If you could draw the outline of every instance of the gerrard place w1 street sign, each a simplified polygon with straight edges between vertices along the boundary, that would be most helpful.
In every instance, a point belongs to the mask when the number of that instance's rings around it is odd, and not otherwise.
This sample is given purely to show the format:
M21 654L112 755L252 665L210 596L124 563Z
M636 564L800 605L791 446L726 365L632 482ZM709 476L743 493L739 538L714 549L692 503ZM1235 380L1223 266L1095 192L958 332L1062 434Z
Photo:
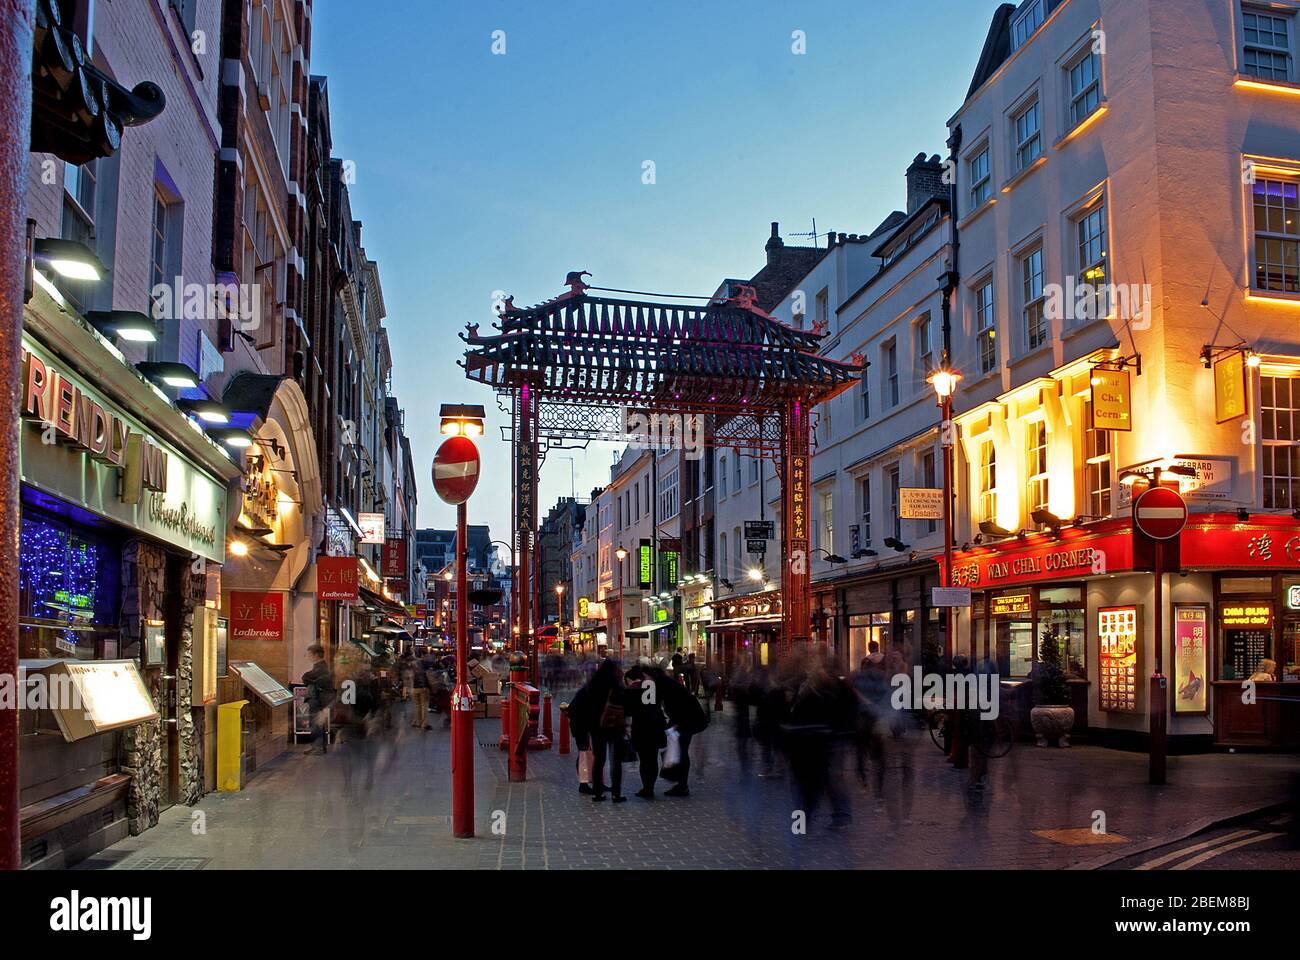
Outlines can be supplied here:
M467 501L476 487L480 472L479 452L473 441L464 436L450 436L439 446L433 465L433 483L438 496L450 505L458 505Z

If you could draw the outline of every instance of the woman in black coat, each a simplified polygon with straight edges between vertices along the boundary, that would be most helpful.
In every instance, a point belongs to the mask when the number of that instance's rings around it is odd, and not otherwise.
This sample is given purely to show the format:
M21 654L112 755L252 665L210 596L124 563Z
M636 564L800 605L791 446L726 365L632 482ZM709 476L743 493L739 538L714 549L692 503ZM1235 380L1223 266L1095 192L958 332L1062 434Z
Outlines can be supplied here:
M585 684L575 692L567 707L570 728L574 739L578 755L575 762L580 772L582 754L591 749L590 703L591 699L589 687ZM590 783L580 781L579 790L580 794L592 794L593 790Z
M631 720L631 740L639 761L642 789L636 792L636 796L648 800L654 800L654 787L658 774L659 751L667 745L666 730L667 722L659 701L661 682L673 683L662 671L637 666L627 672L628 681L626 700L627 713Z

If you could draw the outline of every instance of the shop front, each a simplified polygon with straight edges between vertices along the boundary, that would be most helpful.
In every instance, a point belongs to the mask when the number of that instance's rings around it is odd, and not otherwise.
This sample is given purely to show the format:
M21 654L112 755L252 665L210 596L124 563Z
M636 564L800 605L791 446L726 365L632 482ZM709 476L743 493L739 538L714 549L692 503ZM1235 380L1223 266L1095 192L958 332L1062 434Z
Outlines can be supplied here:
M782 639L782 612L780 591L766 591L758 593L712 601L712 621L705 629L711 638L709 663L719 666L725 684L738 672L746 672L775 663L780 653L778 645Z
M242 455L243 474L231 494L235 503L227 532L230 548L221 583L221 611L229 623L228 661L251 665L242 677L231 673L221 682L220 701L251 700L244 716L258 737L257 760L263 764L292 742L289 708L249 694L247 676L260 672L289 690L312 665L308 648L318 641L323 623L317 596L316 546L327 539L315 445L304 395L293 378L242 372L231 380L223 394L223 404L230 412L231 424L248 431L255 441ZM264 708L272 712L258 719L257 712Z
M78 701L52 696L20 704L20 799L24 866L65 866L157 823L160 811L175 803L196 803L216 774L206 763L207 714L215 710L216 602L225 547L226 487L239 468L115 353L108 343L38 293L24 317L20 442L19 658L31 688L77 689Z
M1233 514L1193 514L1181 535L1176 566L1163 575L1162 636L1155 637L1155 574L1135 567L1132 535L1128 519L1108 520L960 551L954 557L953 584L972 589L972 605L958 610L957 645L977 663L991 664L1026 716L1034 701L1034 678L1045 657L1059 651L1075 711L1075 735L1113 746L1144 748L1150 721L1149 683L1159 642L1163 675L1168 676L1170 749L1183 752L1219 746L1296 747L1300 712L1300 673L1294 644L1300 629L1300 594L1294 616L1287 608L1292 585L1300 582L1300 523L1289 516L1255 515L1243 522Z
M916 664L926 665L926 669L937 668L944 654L944 624L940 610L931 605L931 589L940 583L938 568L932 560L922 560L899 567L885 568L814 582L814 622L817 638L829 644L839 667L846 675L857 669L870 652L872 641L896 670L909 670Z

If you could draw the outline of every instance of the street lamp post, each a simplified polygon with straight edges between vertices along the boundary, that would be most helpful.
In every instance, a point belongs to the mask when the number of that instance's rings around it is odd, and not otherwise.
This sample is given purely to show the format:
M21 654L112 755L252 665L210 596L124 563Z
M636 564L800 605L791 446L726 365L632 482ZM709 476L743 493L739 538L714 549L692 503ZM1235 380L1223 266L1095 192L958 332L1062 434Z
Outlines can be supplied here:
M944 509L944 569L943 586L952 587L954 523L953 497L954 443L952 419L952 397L957 384L962 378L961 374L945 364L927 378L935 390L941 411L941 420L939 431L944 463L943 497ZM945 621L945 654L950 666L955 653L956 645L953 607L947 606Z
M557 583L555 589L557 596L557 634L561 642L562 649L564 648L563 615L563 595L566 587L561 583Z
M484 412L481 406L443 404L441 432L449 437L439 449L434 465L434 485L441 499L457 506L456 577L457 590L456 681L452 697L452 821L454 837L471 839L474 835L473 711L475 703L468 682L468 580L467 501L478 479L478 453L471 438L482 435Z
M623 564L628 555L628 551L621 546L616 549L615 554L618 561L618 592L617 603L618 621L618 657L622 662L623 654Z

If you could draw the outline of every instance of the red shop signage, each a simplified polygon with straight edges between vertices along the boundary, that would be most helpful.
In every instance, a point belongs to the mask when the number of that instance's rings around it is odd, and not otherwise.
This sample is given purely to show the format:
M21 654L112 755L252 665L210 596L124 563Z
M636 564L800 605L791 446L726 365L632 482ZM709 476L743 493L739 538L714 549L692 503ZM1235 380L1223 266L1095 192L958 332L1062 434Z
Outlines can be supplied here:
M405 578L407 572L406 567L406 540L402 538L388 538L382 547L381 558L382 576L386 578Z
M319 557L317 561L317 595L319 600L329 600L354 602L358 600L358 565L356 556L345 557Z
M230 638L237 640L284 641L284 594L280 592L258 592L232 591L230 602Z
M1128 572L1133 569L1133 540L1127 520L1111 520L1085 528L1065 528L1059 538L1036 534L1023 540L1010 539L988 546L954 553L952 585L982 588ZM1256 516L1244 524L1231 514L1193 514L1180 535L1182 569L1293 569L1300 565L1300 524L1290 517Z

